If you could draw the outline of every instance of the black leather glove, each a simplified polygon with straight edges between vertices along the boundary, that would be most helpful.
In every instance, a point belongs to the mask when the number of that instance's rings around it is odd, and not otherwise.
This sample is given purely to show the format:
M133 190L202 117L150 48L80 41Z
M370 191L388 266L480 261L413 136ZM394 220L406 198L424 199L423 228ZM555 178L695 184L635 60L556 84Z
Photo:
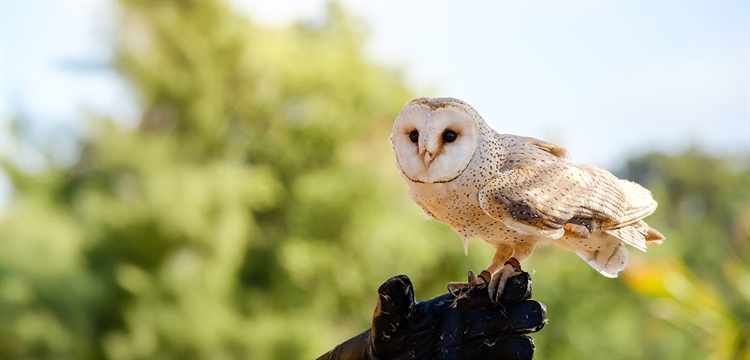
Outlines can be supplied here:
M525 272L511 278L507 283L498 304L491 302L485 285L478 286L459 296L445 294L426 301L415 301L412 283L407 275L394 276L379 287L379 301L373 317L373 327L350 339L318 358L318 360L379 359L533 359L534 345L532 339L524 334L532 333L540 330L546 322L545 305L531 299L531 276Z

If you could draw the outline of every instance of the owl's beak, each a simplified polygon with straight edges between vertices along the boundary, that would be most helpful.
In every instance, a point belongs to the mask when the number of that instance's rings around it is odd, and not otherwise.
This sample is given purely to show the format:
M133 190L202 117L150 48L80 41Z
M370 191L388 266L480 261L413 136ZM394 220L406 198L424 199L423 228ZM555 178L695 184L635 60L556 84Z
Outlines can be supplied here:
M436 153L435 149L431 149L431 148L428 144L427 138L419 138L419 154L422 158L425 169L429 169L430 165L433 161L435 157Z
M425 166L426 169L429 168L429 167L431 163L434 159L434 155L432 152L428 151L425 150L422 154L423 158L423 162Z

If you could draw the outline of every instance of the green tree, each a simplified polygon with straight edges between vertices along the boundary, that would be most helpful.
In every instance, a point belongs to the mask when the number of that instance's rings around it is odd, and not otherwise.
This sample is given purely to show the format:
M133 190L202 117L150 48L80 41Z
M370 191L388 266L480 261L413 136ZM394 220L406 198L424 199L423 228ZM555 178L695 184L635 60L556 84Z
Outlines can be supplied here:
M654 222L664 229L667 237L675 239L652 261L640 261L625 279L630 287L648 297L650 312L688 334L694 343L703 345L709 358L750 358L750 159L746 154L721 158L705 155L694 147L677 156L654 153L628 161L626 171L630 177L649 186L660 205L660 211L652 217Z
M461 246L446 227L422 221L419 209L409 201L387 142L393 120L403 104L413 97L398 73L365 59L361 46L366 34L358 21L332 5L322 23L300 24L284 29L265 29L234 13L222 2L187 1L151 3L123 2L116 66L139 95L144 114L136 130L124 130L107 121L94 121L78 162L72 167L52 167L39 174L26 175L7 158L3 164L16 186L16 199L2 221L2 357L57 356L128 358L233 356L237 357L290 358L313 357L367 327L379 284L394 274L411 273L422 295L437 295L452 276L467 269L469 260L459 256Z

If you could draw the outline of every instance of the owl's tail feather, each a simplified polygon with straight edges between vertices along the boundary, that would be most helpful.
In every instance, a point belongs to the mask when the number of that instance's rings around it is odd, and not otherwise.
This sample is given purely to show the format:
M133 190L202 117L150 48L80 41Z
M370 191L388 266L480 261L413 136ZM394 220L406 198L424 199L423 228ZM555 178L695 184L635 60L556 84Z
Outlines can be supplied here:
M625 268L627 264L629 253L626 248L621 242L611 248L604 251L597 250L589 251L578 251L577 255L587 262L590 266L603 275L610 278L616 278L619 272Z
M595 233L590 237L585 239L565 237L552 243L554 244L573 251L594 269L606 277L613 278L617 277L619 272L625 268L628 262L629 252L623 243L617 238L606 233Z
M645 236L646 243L649 244L662 244L665 239L665 238L660 232L653 228L649 227L649 228Z
M625 243L645 252L648 244L661 244L665 237L655 229L651 228L647 223L641 220L629 226L615 229L605 230L606 233L615 237Z

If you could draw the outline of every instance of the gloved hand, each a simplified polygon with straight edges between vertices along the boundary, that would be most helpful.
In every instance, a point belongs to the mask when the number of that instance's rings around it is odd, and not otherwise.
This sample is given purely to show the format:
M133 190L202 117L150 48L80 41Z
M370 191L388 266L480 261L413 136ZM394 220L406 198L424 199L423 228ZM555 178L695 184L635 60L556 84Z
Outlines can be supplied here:
M317 360L380 359L532 359L534 351L533 339L523 334L533 333L540 330L546 322L545 305L531 299L531 284L530 275L524 272L509 279L497 305L491 301L485 285L474 287L465 294L457 296L445 294L426 301L415 301L412 283L407 275L394 276L379 287L379 301L373 316L373 327L341 344Z

